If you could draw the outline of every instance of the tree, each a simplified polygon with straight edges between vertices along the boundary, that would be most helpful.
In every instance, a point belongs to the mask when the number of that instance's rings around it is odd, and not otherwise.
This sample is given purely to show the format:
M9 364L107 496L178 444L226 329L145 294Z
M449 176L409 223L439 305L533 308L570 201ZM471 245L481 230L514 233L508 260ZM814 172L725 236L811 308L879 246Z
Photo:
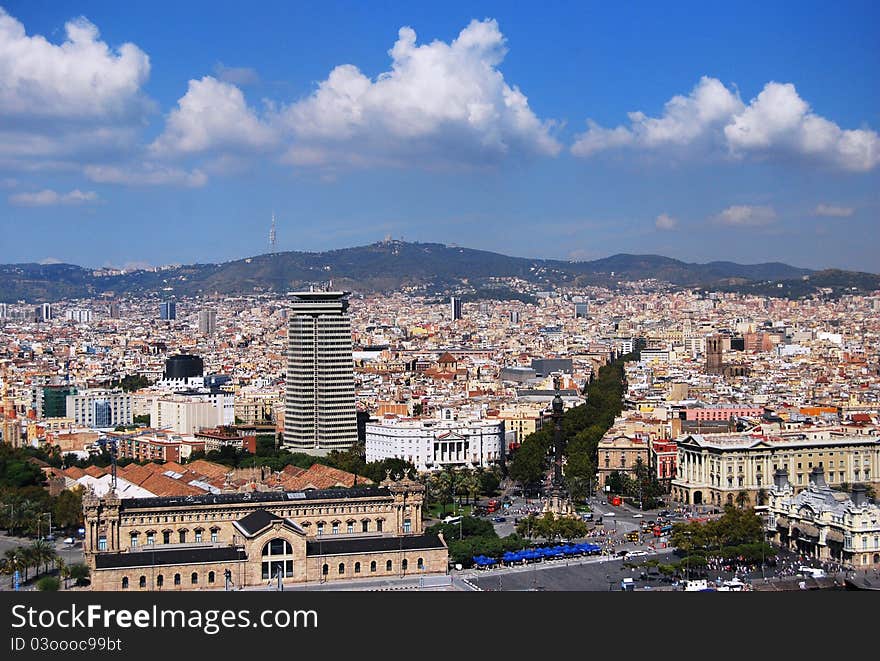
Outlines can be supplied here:
M495 495L500 485L500 479L496 470L483 470L481 468L478 472L480 483L480 493L483 495L490 496Z
M70 578L75 581L76 586L83 586L88 585L89 582L90 570L88 566L82 563L78 563L69 566L69 570Z
M735 497L735 503L740 509L744 509L750 502L750 498L748 492L744 490L739 490Z
M83 487L77 487L71 490L64 490L57 497L53 506L53 518L57 526L64 529L76 527L82 524L83 518L82 499Z
M133 415L133 423L137 425L150 425L150 414L144 414L142 415Z
M540 482L544 474L547 449L537 440L533 440L531 434L517 450L511 464L509 474L512 479L524 485Z
M416 402L413 406L413 416L415 417L419 417L422 415L423 411L423 404L420 402Z
M37 571L37 576L40 573L39 568L42 563L45 572L48 572L48 567L49 563L54 561L57 556L57 554L53 546L44 540L40 539L33 542L30 548L32 553L33 563Z
M58 591L60 586L60 582L58 578L51 576L46 576L38 580L36 584L38 591Z

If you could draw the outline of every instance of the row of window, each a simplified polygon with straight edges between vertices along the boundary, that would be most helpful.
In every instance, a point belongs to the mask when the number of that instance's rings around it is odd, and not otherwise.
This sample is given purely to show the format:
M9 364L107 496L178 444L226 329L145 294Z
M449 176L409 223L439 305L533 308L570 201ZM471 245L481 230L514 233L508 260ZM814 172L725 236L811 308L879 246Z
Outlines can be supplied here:
M346 571L346 563L339 563L337 569L338 575L345 575ZM393 572L393 561L389 559L385 564L385 572ZM404 572L408 571L408 559L404 558L401 562L401 570ZM355 562L353 569L355 574L361 574L361 562ZM420 557L417 560L417 570L424 570L424 559ZM370 573L377 572L377 561L370 561ZM322 575L329 576L329 565L325 563L322 568Z
M164 585L164 574L157 574L155 582L155 586L161 589ZM198 572L192 572L190 578L190 585L199 585L199 576ZM138 580L138 587L142 589L147 588L147 576L141 575ZM216 575L214 571L207 572L207 583L213 585L216 580ZM173 576L173 585L178 586L182 585L181 574L175 573ZM124 590L129 588L129 577L123 576L121 580L121 588Z
M138 546L140 533L136 531L130 534L130 547L135 548ZM146 545L150 546L155 544L155 532L149 530L146 534ZM162 531L162 544L171 544L172 531ZM177 542L182 544L187 543L187 530L179 530ZM203 529L196 529L194 532L194 542L199 543L203 542ZM210 540L213 544L219 541L219 532L217 528L210 531ZM100 545L103 539L106 547L106 538L102 537L99 540L99 550L107 550Z

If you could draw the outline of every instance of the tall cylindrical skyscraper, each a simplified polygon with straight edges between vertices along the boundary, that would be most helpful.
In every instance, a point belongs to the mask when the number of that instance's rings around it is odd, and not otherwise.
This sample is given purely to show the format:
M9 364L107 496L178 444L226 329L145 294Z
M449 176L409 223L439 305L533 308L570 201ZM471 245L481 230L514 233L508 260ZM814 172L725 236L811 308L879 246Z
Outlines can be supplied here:
M287 359L284 444L289 450L321 455L333 450L344 450L357 442L357 429L352 352L351 325L348 309L347 292L297 292L288 322L288 350Z

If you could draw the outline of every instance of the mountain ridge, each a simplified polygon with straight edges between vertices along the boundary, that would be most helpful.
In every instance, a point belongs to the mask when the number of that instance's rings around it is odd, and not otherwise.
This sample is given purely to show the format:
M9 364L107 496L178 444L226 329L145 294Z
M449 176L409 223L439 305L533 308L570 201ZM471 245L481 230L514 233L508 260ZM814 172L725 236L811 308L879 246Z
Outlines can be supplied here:
M834 269L817 271L775 262L747 264L725 261L691 263L660 255L620 253L594 260L572 261L508 256L495 252L442 244L387 240L365 245L320 252L290 251L264 254L218 263L207 263L162 267L155 270L136 269L115 275L102 275L101 270L60 263L47 264L25 263L0 265L0 301L8 303L23 300L30 302L99 296L106 293L135 295L170 291L173 295L244 294L259 292L282 292L332 280L335 285L363 292L385 292L415 287L432 293L459 290L477 292L510 290L510 283L498 279L516 279L547 287L596 285L616 287L620 281L655 280L678 287L755 291L776 287L783 282L786 296L803 296L829 286L834 291L870 291L880 288L880 275Z

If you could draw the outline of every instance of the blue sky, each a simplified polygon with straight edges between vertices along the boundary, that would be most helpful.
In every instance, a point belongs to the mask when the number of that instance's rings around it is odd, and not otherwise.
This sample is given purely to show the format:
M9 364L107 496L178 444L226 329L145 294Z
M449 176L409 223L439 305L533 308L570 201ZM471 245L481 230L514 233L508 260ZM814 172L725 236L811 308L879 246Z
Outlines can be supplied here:
M612 3L392 3L74 2L0 2L0 199L4 262L56 260L92 266L226 261L266 251L270 216L276 212L279 250L323 250L370 243L385 237L451 243L521 256L590 259L621 252L662 254L690 261L783 261L808 268L839 267L879 272L880 170L880 11L876 3L731 3Z

